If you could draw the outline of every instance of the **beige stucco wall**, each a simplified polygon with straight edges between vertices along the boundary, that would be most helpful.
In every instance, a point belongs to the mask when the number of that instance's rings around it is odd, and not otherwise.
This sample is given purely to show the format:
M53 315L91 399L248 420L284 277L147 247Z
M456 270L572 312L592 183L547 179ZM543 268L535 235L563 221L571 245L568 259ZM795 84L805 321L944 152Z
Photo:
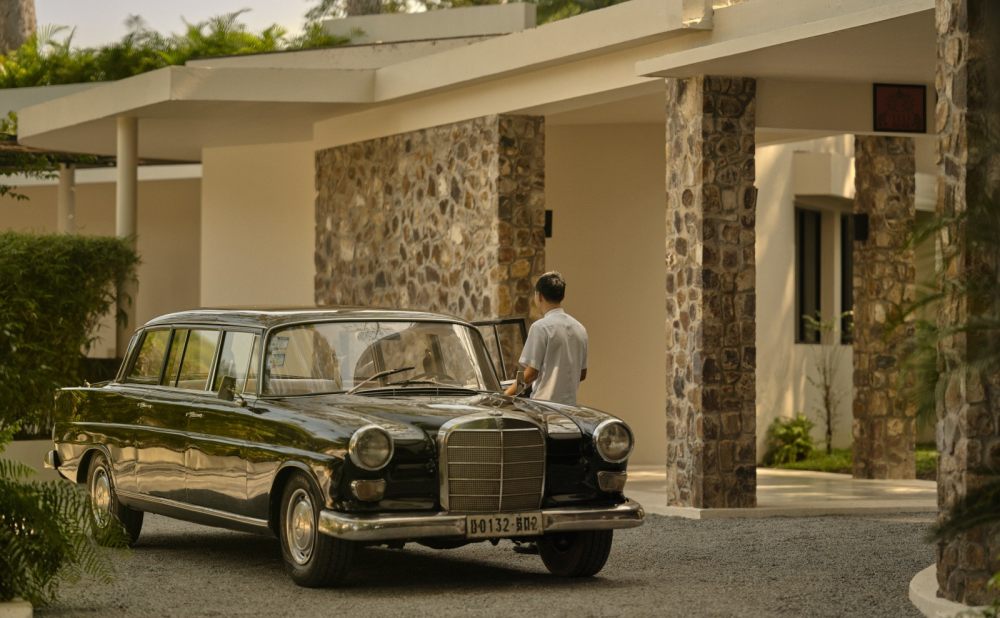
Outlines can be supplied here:
M140 325L159 314L199 306L200 232L200 180L196 179L140 181L138 193L138 251L142 260L138 269L139 287L136 299L136 321ZM0 199L0 229L46 233L54 233L56 229L56 185L23 187L20 192L30 197L28 201L15 201L9 198ZM115 226L115 185L104 182L75 186L77 233L95 235L113 235ZM107 318L90 353L97 357L114 357L114 324Z
M201 267L201 299L203 306L265 305L301 306L314 304L314 210L315 206L314 153L311 142L204 149L203 157Z
M560 270L567 279L566 309L587 327L590 342L588 379L581 386L579 402L619 415L630 424L638 441L631 462L637 464L663 464L665 455L665 298L664 294L665 170L662 125L560 125L547 126L546 147L546 208L553 210L553 236L546 241L546 268Z
M835 154L834 160L853 156L853 135L809 141L758 147L756 161L758 196L757 219L757 422L758 458L765 453L766 428L776 418L786 418L800 412L817 422L819 418L819 394L808 382L809 375L815 375L817 359L824 351L820 346L795 344L796 311L795 298L795 186L814 184L795 176L793 162L796 151ZM822 273L823 288L822 305L825 321L836 317L840 305L839 262L839 227L835 216L824 217L821 245L834 251L823 250ZM851 444L853 359L850 347L838 345L835 389L841 396L834 423L833 443L835 447L845 447ZM840 197L853 197L853 181L846 179L828 184L850 190L850 194ZM822 440L822 426L818 421L813 433L818 445ZM832 166L849 175L850 166Z

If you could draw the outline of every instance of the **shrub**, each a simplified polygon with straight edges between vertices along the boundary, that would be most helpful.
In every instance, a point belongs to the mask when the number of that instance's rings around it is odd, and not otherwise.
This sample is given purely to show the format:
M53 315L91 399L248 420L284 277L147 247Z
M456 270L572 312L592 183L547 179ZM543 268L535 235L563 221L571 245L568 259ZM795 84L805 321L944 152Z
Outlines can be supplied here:
M764 460L769 465L784 464L803 460L811 454L814 448L811 431L815 424L803 415L800 414L791 419L775 419L768 428L767 435L767 449Z
M106 582L112 571L99 544L122 547L126 544L124 532L111 527L104 533L99 532L90 513L90 498L74 484L59 481L41 482L28 480L33 471L22 464L0 458L0 602L20 597L36 605L42 605L54 599L58 582L64 579L72 581L86 572ZM15 426L4 427L0 422L0 455L11 438Z
M49 431L54 389L78 384L82 353L93 342L95 326L115 301L115 289L133 276L138 257L126 241L114 238L65 235L36 235L8 232L0 234L0 426L20 424L23 436L37 436Z
M192 59L327 47L347 43L349 39L326 34L319 23L307 23L301 36L291 37L279 26L273 25L258 33L252 32L240 20L243 10L187 25L182 33L166 35L150 29L141 18L134 17L125 22L129 30L118 42L94 48L79 48L72 45L72 32L63 27L53 26L42 28L20 47L0 57L0 88L12 88L116 80L172 65L182 65Z

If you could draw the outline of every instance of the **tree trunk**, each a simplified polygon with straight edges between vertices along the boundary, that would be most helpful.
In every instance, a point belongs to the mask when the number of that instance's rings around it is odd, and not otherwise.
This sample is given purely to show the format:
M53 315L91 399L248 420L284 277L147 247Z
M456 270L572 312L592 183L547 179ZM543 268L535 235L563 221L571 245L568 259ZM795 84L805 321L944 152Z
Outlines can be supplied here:
M5 54L21 46L27 39L36 32L36 17L34 0L0 0L0 52Z
M346 16L377 14L381 13L381 0L345 0L344 8Z

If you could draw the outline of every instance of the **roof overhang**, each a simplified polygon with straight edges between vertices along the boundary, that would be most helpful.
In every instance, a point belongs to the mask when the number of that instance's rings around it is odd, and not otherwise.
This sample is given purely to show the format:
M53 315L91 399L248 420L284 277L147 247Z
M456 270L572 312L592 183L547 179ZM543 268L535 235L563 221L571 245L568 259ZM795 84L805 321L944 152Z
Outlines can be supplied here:
M362 69L276 67L272 58L261 58L264 67L218 63L212 66L169 67L27 107L19 110L19 141L29 146L71 152L114 154L116 145L115 117L139 117L139 157L197 161L206 147L310 140L316 121L391 102L462 87L515 74L524 74L710 27L712 12L708 0L634 0L532 29L441 50L428 47L426 52L382 66Z
M703 33L697 45L639 62L636 68L639 75L662 77L688 77L696 75L726 75L761 78L798 79L812 81L835 80L862 82L894 81L899 82L933 83L936 60L935 0L815 0L790 3L786 0L755 0L717 11L712 31Z
M114 155L116 146L115 118L120 116L141 118L139 157L192 161L200 160L202 147L310 139L311 122L373 100L374 70L265 68L224 68L169 67L75 93L25 108L19 112L19 137L21 142L34 147L73 152Z

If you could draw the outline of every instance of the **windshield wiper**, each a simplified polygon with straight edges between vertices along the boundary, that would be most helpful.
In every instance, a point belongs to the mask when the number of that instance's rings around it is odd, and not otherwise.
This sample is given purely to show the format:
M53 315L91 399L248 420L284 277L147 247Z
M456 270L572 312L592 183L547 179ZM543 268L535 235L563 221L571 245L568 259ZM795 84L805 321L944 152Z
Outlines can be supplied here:
M404 367L386 370L376 373L353 387L346 392L346 394L352 394L359 390L363 386L375 380L406 371L410 371L416 368L412 366Z
M409 379L398 382L390 382L386 385L387 387L398 386L405 386L414 384L429 385L445 388L464 390L475 392L479 392L474 389L454 384L449 384L429 379Z

